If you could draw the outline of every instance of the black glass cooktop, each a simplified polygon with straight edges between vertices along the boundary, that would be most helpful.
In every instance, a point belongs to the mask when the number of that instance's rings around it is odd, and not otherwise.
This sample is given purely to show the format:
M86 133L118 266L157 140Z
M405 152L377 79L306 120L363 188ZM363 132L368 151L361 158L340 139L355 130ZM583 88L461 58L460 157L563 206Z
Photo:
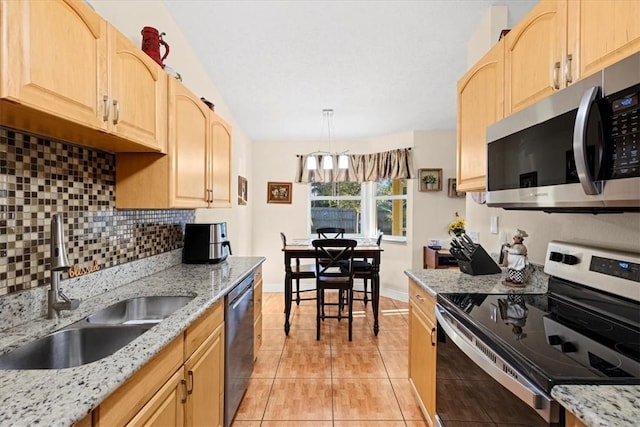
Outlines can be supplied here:
M508 294L443 294L438 296L439 303L480 337L488 345L544 389L548 391L556 384L640 384L640 309L637 302L623 300L579 286L552 278L548 294L537 295L512 293Z

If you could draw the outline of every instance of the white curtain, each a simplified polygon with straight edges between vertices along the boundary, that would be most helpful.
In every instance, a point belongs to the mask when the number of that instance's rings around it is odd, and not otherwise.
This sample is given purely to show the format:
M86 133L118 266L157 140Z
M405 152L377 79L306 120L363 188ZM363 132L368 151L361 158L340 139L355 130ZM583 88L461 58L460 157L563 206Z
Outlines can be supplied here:
M298 155L295 182L300 183L316 182L320 183L339 182L355 182L378 181L385 179L408 179L413 178L413 162L411 148L404 148L379 153L367 154L357 154L347 155L349 167L345 169L333 169L327 170L323 169L322 155L315 155L317 168L313 170L307 169L307 155ZM333 156L333 166L338 165L337 156Z

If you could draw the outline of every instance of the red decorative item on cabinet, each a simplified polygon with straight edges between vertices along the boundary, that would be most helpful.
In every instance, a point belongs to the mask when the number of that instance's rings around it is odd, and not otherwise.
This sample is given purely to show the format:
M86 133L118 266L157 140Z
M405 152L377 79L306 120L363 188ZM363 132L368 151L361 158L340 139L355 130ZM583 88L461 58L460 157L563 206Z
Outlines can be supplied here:
M141 49L162 67L165 67L164 61L168 55L170 50L169 46L162 38L165 34L164 32L160 33L156 28L147 26L143 28L141 32L142 36L142 44ZM161 44L165 49L165 53L161 58L160 54L160 48Z

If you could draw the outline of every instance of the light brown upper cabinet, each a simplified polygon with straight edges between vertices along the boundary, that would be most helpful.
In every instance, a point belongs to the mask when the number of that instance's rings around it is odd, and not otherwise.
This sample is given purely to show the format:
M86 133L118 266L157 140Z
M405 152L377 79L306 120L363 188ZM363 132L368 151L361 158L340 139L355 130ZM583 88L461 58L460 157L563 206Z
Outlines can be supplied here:
M157 63L136 46L126 37L109 24L109 91L102 98L106 100L108 112L103 112L103 116L108 118L107 124L109 131L125 139L134 141L162 152L166 152L167 127L167 75Z
M457 98L457 186L459 191L484 191L486 179L486 127L499 120L503 117L503 67L504 43L500 42L495 46L481 59L458 81Z
M568 38L569 52L574 54L573 62L578 78L583 78L608 66L640 50L640 0L626 0L622 1L604 0L591 0L587 1L568 1Z
M106 22L82 2L59 1L36 2L17 0L3 0L1 4L2 12L2 45L3 69L7 71L0 81L2 98L41 110L96 129L103 127L102 111L103 107L102 97L106 92L106 51L107 45Z
M119 153L116 159L116 208L183 208L224 207L231 206L230 196L231 190L230 172L231 168L231 128L195 95L179 82L174 79L168 79L168 155L140 153Z
M225 122L215 113L210 112L210 124L211 140L209 146L210 155L209 158L210 164L208 184L211 191L210 194L209 205L212 207L231 207L231 127Z
M505 37L504 64L505 62L504 81L505 93L504 112L506 116L548 96L555 91L571 83L574 77L571 62L567 56L567 5L565 1L551 0L541 0Z
M542 0L505 36L505 116L522 109L560 89L640 50L640 26L637 21L640 14L640 0Z
M67 0L36 1L0 0L0 100L2 104L0 124L110 151L164 151L166 133L162 128L165 122L166 102L166 75L159 66L112 28L84 2Z

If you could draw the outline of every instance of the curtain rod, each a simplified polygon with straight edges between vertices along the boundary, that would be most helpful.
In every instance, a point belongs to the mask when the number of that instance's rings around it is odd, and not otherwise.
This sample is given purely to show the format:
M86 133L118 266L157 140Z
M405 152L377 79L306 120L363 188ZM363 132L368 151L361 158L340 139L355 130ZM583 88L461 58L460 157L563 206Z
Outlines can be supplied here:
M408 147L406 148L400 148L392 150L386 150L388 151L405 150L411 151L412 149L412 147ZM309 155L310 154L305 154L303 155L297 154L296 157L304 157ZM377 154L375 153L367 153L370 154Z

